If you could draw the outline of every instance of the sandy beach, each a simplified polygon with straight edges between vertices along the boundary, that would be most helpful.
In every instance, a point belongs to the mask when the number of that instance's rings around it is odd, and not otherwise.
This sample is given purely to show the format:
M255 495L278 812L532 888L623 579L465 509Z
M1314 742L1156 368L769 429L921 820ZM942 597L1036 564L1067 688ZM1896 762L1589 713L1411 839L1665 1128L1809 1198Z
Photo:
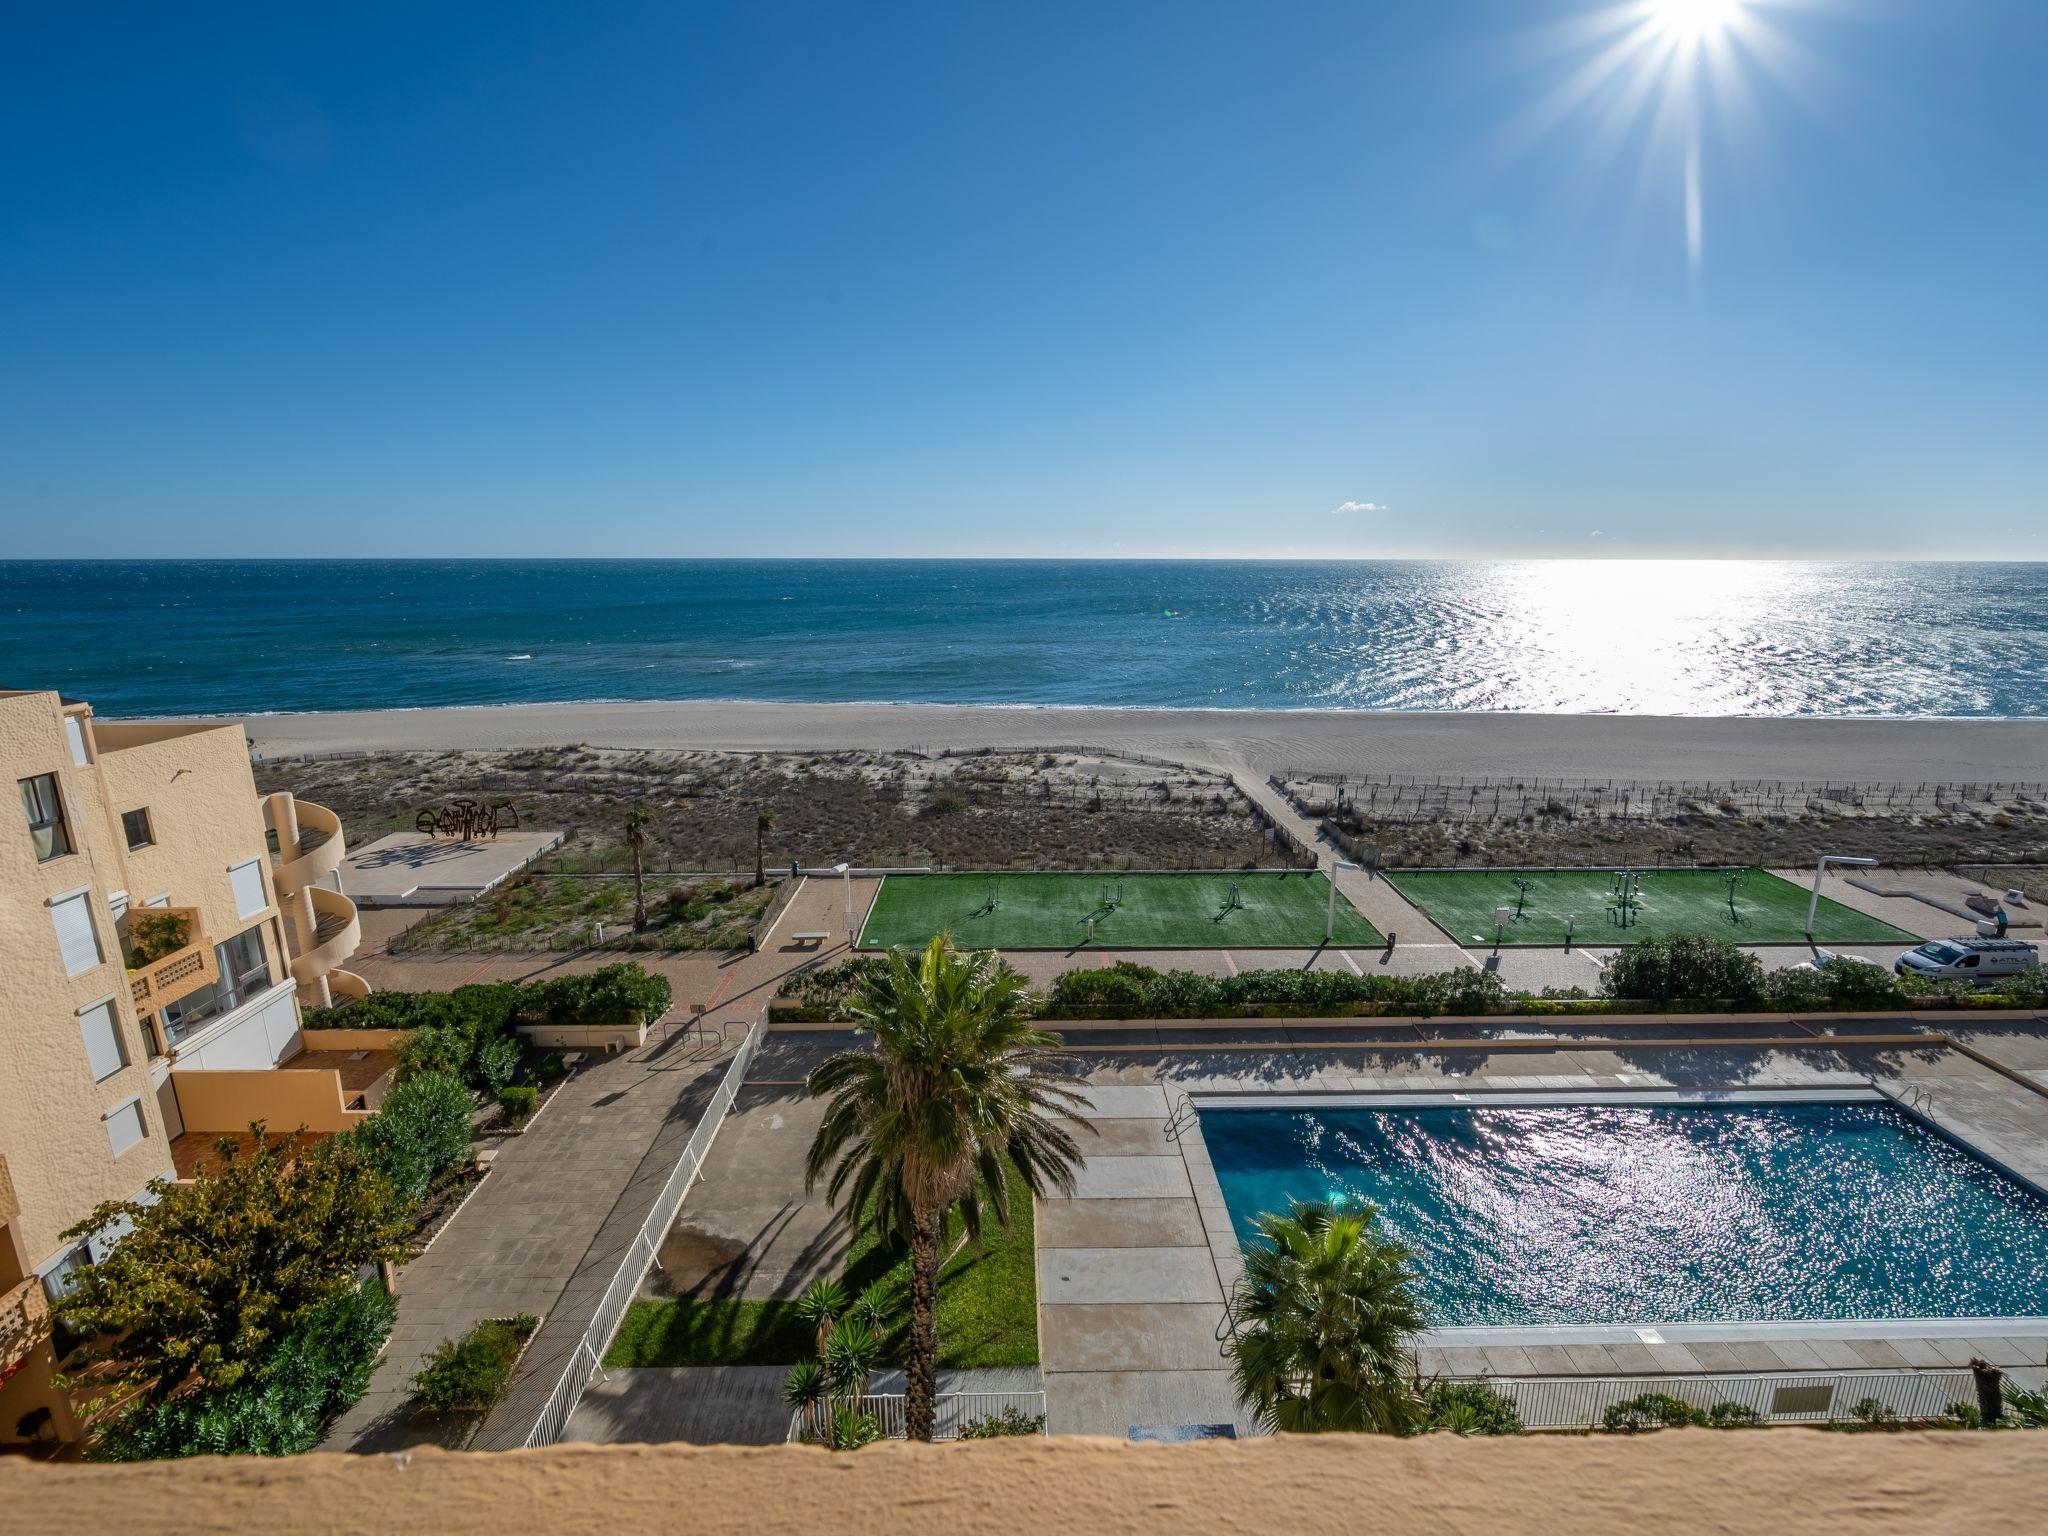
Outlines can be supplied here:
M1259 776L1289 768L1398 775L1548 776L1646 780L1697 779L1852 780L1863 783L2048 780L2048 721L1703 718L1594 715L1191 711L719 702L615 703L240 716L257 750L267 757L354 750L498 749L583 743L598 747L790 751L1082 747L1155 756Z

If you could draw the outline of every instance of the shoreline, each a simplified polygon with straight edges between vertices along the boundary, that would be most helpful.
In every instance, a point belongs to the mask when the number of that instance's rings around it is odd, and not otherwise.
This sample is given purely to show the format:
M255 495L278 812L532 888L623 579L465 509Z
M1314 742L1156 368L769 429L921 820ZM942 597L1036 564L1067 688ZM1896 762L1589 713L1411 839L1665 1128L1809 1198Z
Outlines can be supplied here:
M1128 708L1077 706L624 701L614 703L506 704L176 718L244 726L256 751L269 758L361 751L506 750L579 744L612 749L765 752L1038 750L1079 747L1263 776L1284 769L1423 777L1535 776L1608 780L1920 782L2048 782L2048 719L1664 716Z

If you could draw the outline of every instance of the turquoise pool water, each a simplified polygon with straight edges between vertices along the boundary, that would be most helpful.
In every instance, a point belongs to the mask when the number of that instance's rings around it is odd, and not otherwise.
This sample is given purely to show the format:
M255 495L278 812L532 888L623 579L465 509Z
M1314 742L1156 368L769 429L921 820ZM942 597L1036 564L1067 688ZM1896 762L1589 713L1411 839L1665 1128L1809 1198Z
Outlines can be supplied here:
M1343 1198L1375 1205L1387 1230L1412 1247L1433 1327L2048 1315L2048 1203L1889 1104L1817 1104L1364 1108L1202 1111L1201 1126L1240 1242L1252 1242L1252 1220L1297 1198Z

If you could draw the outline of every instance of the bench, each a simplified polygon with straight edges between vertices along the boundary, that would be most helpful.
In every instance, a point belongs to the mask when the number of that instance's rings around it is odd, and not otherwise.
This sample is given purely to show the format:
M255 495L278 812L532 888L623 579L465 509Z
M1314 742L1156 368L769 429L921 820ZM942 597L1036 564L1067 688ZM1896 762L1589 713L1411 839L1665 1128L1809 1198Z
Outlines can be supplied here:
M821 947L830 937L829 933L821 931L794 932L790 937L795 945L814 948Z

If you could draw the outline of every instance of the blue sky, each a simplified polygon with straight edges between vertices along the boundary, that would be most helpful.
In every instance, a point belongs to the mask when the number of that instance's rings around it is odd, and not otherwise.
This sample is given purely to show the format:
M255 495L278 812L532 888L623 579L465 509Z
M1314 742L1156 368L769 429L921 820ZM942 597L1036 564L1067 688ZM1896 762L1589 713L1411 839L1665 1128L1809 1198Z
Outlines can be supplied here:
M0 522L16 555L936 554L2048 556L2048 6L2034 0L1731 0L1733 33L1685 53L1682 18L1589 0L1410 0L1341 4L499 4L39 7L11 14L0 98ZM1562 110L1574 79L1633 37L1642 52ZM1697 166L1698 250L1687 242L1688 158Z

